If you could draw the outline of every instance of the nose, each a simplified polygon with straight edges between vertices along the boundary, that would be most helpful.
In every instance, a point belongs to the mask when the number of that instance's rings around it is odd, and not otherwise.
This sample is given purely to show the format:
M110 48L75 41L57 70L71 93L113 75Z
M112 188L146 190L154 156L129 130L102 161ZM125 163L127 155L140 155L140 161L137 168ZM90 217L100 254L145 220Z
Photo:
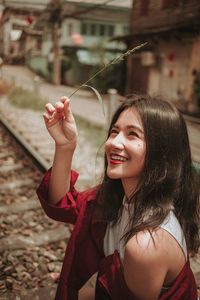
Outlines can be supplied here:
M112 143L111 141L113 147L117 148L118 149L123 149L124 145L124 137L122 133L119 133L119 134L114 137L116 138L113 138Z

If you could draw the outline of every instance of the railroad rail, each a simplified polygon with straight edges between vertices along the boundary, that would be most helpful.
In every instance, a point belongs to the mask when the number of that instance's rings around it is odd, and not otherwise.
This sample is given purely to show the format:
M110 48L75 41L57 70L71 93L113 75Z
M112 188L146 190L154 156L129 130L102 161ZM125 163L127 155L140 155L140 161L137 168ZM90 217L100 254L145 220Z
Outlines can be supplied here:
M35 154L35 150L31 148L9 124L5 122L0 124L0 146L1 150L0 155L0 243L0 300L24 299L35 299L48 300L53 299L56 286L56 280L59 274L61 267L67 240L70 236L70 232L67 226L49 219L43 212L36 195L35 190L42 176L48 165L45 161Z
M9 121L1 115L0 116L0 121L2 126L4 126L5 130L9 131L9 132L15 140L24 150L27 153L37 166L40 171L43 172L47 171L50 165L49 165L48 161L43 158L38 152L35 148L33 148L29 142L21 135L17 129L10 125Z

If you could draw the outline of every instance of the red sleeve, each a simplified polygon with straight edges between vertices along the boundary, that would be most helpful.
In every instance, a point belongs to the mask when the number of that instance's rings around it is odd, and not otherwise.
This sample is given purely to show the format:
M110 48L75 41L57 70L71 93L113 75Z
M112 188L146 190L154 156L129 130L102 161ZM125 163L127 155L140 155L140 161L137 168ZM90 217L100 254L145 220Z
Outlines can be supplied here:
M71 171L71 175L70 188L69 192L62 198L60 200L57 204L51 204L48 202L48 198L49 182L51 174L51 169L45 173L45 174L36 192L43 208L46 214L51 218L57 221L74 224L75 223L81 207L81 205L85 199L84 193L80 193L76 190L74 186L76 181L78 177L78 173L74 172L76 171Z

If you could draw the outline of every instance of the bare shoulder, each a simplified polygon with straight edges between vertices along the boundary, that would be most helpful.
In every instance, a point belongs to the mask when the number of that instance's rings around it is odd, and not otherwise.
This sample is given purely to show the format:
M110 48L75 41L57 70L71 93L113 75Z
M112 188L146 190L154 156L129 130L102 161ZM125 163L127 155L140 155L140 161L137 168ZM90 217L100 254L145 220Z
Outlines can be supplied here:
M173 264L177 253L181 252L180 248L173 237L163 229L159 228L157 230L151 231L143 231L132 237L127 243L125 247L124 264L124 275L126 283L129 288L134 294L137 299L149 300L154 299L158 299L160 292L162 287L165 282L168 272Z
M141 258L144 263L154 261L154 258L157 262L160 259L162 262L164 257L164 262L168 263L172 259L178 255L184 255L178 243L172 235L162 228L157 229L152 231L147 231L149 230L139 232L139 233L131 238L127 243L125 247L125 256L130 259L141 262Z
M141 264L150 263L154 261L155 260L162 259L165 254L167 246L168 246L169 238L162 229L156 229L158 230L150 231L142 231L140 232L136 235L131 238L127 243L125 247L125 257L133 262L137 263L137 261Z

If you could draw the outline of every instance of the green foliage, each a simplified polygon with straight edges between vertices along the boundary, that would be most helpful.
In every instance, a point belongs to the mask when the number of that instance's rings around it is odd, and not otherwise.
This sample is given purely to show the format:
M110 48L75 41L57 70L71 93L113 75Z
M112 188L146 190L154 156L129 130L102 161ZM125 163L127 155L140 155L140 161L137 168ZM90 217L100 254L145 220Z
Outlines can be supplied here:
M72 65L72 63L70 57L64 56L63 58L62 56L61 63L61 73L65 72L71 69Z
M63 55L61 61L61 73L64 74L64 72L69 71L72 67L72 62L79 60L77 58L77 53L76 55L77 48L73 47L62 47Z
M72 65L72 57L64 55L63 55L61 59L61 78L64 78L65 72L69 71L71 69ZM48 80L51 80L52 79L53 67L53 62L48 62L47 69L48 67L49 76Z
M63 57L65 57L65 56L71 59L72 57L72 59L76 59L77 61L77 56L76 51L77 53L77 47L73 47L63 46L62 49Z
M36 93L35 92L26 90L20 87L16 87L12 89L11 90L8 94L8 98L11 102L14 105L18 107L26 109L39 110L43 110L44 108L45 103L45 99L42 98Z

